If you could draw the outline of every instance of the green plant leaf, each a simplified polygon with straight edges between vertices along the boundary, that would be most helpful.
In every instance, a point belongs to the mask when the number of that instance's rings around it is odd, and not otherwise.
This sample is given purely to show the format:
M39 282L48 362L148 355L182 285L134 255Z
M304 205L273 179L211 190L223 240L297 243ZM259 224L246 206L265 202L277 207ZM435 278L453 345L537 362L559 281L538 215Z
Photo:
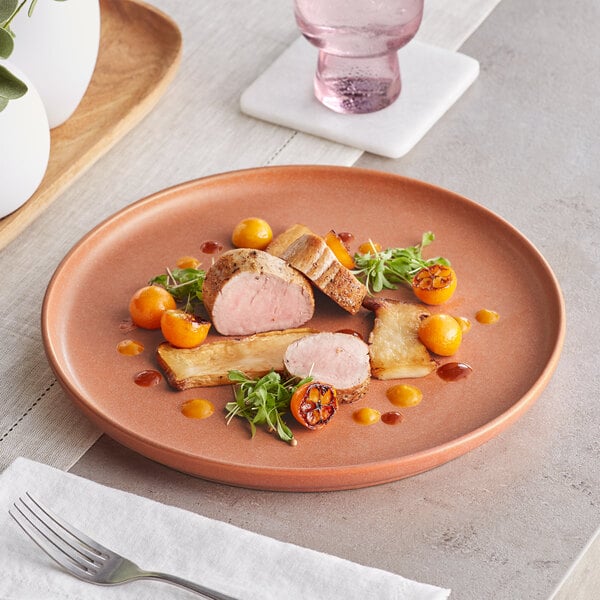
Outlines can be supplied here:
M2 112L9 102L8 99L5 98L0 96L0 112Z
M0 0L0 24L4 23L12 16L16 9L18 4L18 0Z
M22 97L28 90L27 85L10 72L8 69L0 65L0 97L3 97L9 100L16 99Z
M12 36L7 30L0 28L0 58L8 58L12 54L14 47L14 41Z

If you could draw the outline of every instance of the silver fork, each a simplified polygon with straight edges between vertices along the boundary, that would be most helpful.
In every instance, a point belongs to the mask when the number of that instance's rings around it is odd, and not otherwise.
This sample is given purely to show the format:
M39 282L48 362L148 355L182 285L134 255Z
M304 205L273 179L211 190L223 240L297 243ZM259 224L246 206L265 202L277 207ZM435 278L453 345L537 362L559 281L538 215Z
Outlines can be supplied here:
M53 513L36 500L28 492L14 503L9 513L17 523L32 539L37 545L61 566L74 576L91 583L102 585L117 585L140 579L153 579L163 581L194 592L209 600L236 600L229 596L175 576L158 572L144 571L132 562L113 551L101 545Z

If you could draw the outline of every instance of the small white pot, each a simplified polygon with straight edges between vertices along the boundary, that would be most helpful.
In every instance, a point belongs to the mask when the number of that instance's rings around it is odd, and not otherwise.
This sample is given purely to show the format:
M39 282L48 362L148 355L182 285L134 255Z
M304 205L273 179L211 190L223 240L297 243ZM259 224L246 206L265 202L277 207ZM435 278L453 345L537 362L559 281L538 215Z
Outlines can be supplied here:
M63 2L52 0L38 0L32 16L28 16L26 6L15 18L11 27L15 35L15 46L9 60L28 74L41 96L45 106L51 129L64 123L73 113L83 98L93 74L98 54L100 37L100 11L99 0L67 0Z
M0 154L0 218L4 217L18 208L32 196L39 186L45 174L48 165L50 152L50 129L43 102L35 87L26 75L14 65L9 62L2 64L29 87L27 93L20 98L10 101L4 110L0 112L0 136L2 152Z

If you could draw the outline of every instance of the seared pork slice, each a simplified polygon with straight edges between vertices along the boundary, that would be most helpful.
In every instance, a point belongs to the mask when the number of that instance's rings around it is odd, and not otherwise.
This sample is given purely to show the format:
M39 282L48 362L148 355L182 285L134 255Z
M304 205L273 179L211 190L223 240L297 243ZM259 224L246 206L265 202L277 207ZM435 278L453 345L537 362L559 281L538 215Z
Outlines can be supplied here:
M342 265L320 235L308 233L296 239L280 256L293 267L305 274L318 288L348 312L355 314L359 311L361 304L367 293L366 287L353 275L351 271Z
M371 370L374 377L381 380L424 377L436 369L437 365L418 337L418 330L421 321L431 313L422 305L402 302L390 299L374 299L370 297L364 300L363 306L375 312L374 327L369 337L369 350L371 362Z
M336 388L338 399L341 403L349 403L357 401L365 395L370 382L369 350L367 344L353 334L322 332L302 337L289 345L284 356L284 363L286 371L292 376L303 378L309 375L316 381L328 384Z
M240 370L251 378L261 377L272 370L284 373L284 353L290 344L305 336L314 334L315 330L308 328L298 328L287 330L262 333L240 339L230 338L207 342L195 348L189 349L179 349L165 342L159 345L157 352L157 359L170 385L177 390L183 390L191 388L217 386L231 383L227 374L232 370Z
M312 231L306 226L302 224L295 224L290 227L273 239L266 249L267 252L276 256L280 257L287 248L298 238L305 234L312 233Z
M234 336L299 327L311 319L314 312L314 297L312 287L305 277L281 259L260 250L241 248L226 252L208 269L203 286L204 304L217 331L224 335Z

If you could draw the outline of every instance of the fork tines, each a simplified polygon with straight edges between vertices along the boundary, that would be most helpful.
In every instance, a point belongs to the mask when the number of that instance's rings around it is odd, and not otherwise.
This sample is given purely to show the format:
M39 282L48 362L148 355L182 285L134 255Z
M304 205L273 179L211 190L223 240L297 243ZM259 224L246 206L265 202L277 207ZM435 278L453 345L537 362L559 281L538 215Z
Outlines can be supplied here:
M21 496L9 511L10 515L38 546L60 565L74 575L84 579L92 577L108 556L107 549L97 543L80 531L57 516L26 492L25 496Z

